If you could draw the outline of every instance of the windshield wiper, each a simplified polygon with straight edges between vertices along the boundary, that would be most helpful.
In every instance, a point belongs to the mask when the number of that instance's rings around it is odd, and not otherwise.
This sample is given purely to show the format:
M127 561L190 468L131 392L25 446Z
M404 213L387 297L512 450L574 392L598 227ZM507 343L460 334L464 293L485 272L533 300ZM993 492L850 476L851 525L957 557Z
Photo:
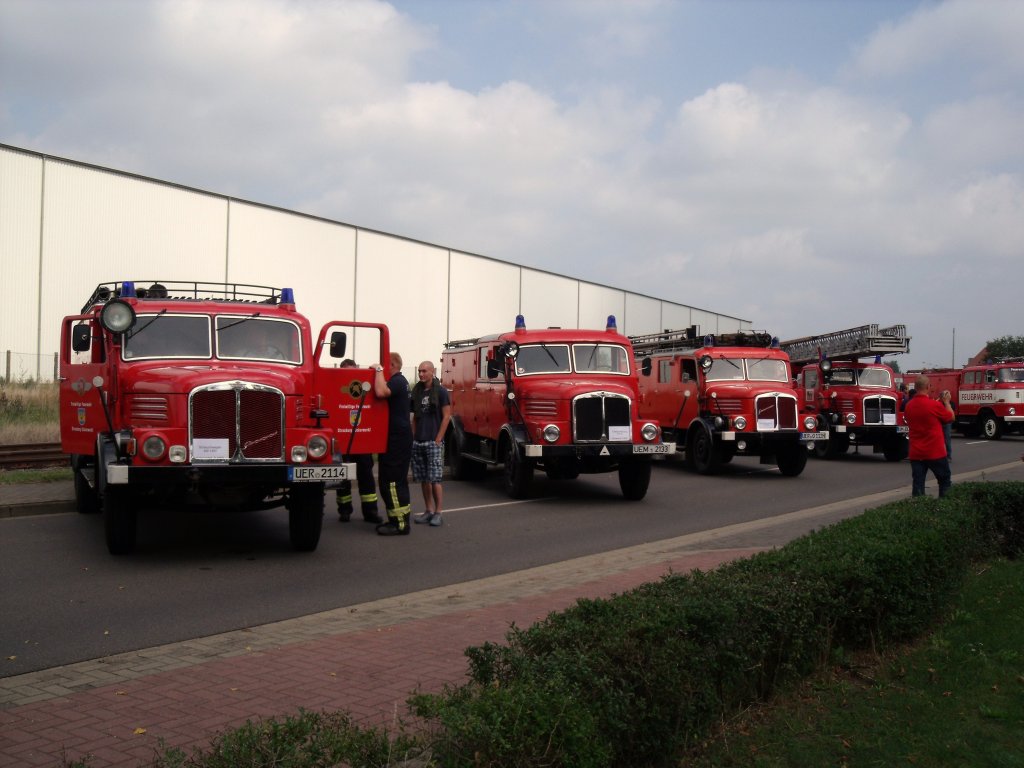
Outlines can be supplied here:
M147 328L160 317L166 313L168 309L162 309L147 322L139 327L131 330L128 334L129 339L133 338Z
M261 312L256 312L249 316L222 326L218 326L217 331L220 332L227 329L235 326L244 323L261 316Z

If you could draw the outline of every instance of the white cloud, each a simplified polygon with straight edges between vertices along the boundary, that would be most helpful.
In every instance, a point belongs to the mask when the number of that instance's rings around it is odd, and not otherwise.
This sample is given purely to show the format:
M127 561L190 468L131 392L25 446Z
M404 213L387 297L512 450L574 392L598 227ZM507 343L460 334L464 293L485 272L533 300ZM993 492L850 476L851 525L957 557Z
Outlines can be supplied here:
M874 77L889 77L917 73L954 60L959 67L965 65L978 70L979 82L1009 84L1024 73L1024 47L1019 43L1024 36L1024 5L1014 0L950 0L946 2L925 5L902 19L885 25L862 46L855 61L856 68L864 74Z

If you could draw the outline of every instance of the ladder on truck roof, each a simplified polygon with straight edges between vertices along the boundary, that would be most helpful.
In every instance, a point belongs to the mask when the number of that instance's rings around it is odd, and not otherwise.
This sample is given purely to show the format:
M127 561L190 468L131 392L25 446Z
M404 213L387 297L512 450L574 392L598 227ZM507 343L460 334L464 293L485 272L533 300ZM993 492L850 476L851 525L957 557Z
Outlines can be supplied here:
M833 358L857 358L880 355L900 354L909 352L909 344L910 338L907 334L905 325L899 324L881 328L876 324L870 324L835 332L783 341L780 346L789 356L792 363L797 364L818 362L823 357Z
M769 347L773 342L773 337L765 331L738 331L700 336L699 327L695 325L688 328L679 330L666 330L662 332L628 337L633 347L635 354L642 355L699 349L703 347L723 346L734 347Z

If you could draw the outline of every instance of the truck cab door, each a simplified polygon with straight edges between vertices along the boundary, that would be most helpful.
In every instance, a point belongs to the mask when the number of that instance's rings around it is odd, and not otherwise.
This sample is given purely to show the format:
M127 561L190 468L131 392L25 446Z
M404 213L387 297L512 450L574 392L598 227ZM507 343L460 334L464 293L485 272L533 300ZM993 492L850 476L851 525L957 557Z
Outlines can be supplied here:
M59 414L62 450L68 454L92 455L95 451L97 436L109 430L103 407L101 391L110 387L104 378L106 365L103 331L91 315L64 318L61 330L61 342L59 360Z
M376 373L373 368L379 363L384 366L386 379L390 356L389 332L386 325L351 321L332 321L323 326L313 349L314 374L311 402L304 405L308 412L304 416L314 413L322 414L322 424L334 439L334 452L346 455L382 453L386 450L389 418L388 400L379 398L372 392Z

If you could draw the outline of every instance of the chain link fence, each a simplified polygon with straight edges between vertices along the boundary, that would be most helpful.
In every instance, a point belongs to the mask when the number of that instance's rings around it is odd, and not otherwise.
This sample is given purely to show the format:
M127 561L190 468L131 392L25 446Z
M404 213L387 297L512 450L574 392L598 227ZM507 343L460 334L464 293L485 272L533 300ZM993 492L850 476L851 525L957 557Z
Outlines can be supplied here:
M42 383L55 382L58 377L58 353L46 354L23 353L5 349L3 359L2 382L7 384L14 383L26 383L37 382Z

